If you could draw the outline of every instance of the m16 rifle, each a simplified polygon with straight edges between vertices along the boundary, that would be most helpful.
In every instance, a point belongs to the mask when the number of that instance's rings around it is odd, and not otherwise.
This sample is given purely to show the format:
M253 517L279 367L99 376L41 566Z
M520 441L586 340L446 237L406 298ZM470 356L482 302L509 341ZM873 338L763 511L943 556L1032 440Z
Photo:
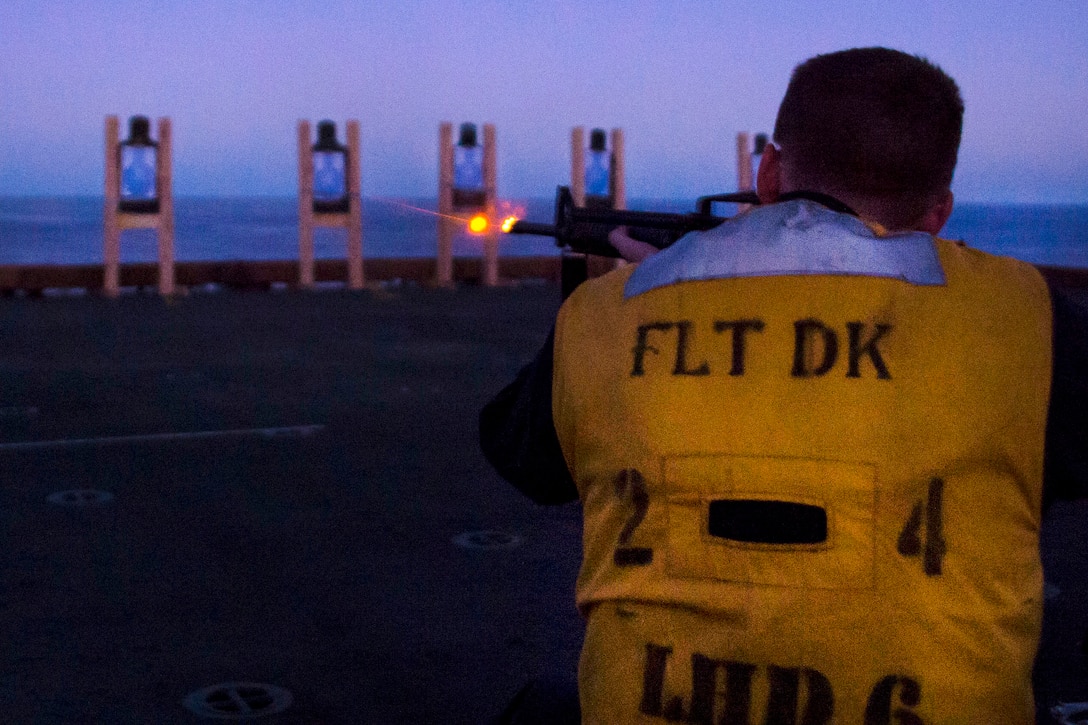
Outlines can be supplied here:
M608 242L608 235L613 229L623 226L628 228L627 234L637 240L646 242L659 249L666 248L688 232L712 229L728 219L712 214L714 203L760 204L755 192L737 192L700 197L696 204L696 211L691 213L671 213L575 207L569 187L561 186L557 188L554 223L550 225L518 220L506 232L513 234L529 234L553 237L557 245L564 250L562 261L562 285L564 298L589 275L586 255L620 257L619 252Z

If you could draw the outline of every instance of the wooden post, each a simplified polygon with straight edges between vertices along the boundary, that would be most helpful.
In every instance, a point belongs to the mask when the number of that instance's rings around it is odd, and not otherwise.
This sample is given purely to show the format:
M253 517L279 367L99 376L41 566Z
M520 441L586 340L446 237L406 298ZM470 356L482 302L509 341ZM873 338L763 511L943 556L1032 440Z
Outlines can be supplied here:
M749 134L746 132L741 132L737 134L736 144L737 154L737 187L738 191L746 191L754 189L753 184L751 162L751 148Z
M299 179L298 211L299 219L299 288L310 289L314 283L314 220L313 197L314 170L311 146L311 130L309 121L300 120L298 124L298 157Z
M750 138L748 132L739 132L736 139L737 159L737 191L748 191L754 189L752 170ZM739 204L737 208L739 213L745 212L752 208L750 204Z
M346 124L347 148L344 166L346 209L337 204L334 209L314 210L314 165L310 122L303 120L298 124L299 170L299 288L311 289L315 282L314 231L316 227L344 228L347 233L347 282L349 289L358 290L364 287L362 252L362 228L360 142L359 124L357 120L348 120Z
M498 230L496 225L497 203L496 132L494 124L484 124L483 132L483 168L485 199L485 207L484 212L489 220L488 229L484 238L483 285L490 287L497 286L499 277L498 260Z
M611 144L612 148L610 181L612 188L613 209L626 210L625 157L624 134L622 129L616 128L611 130Z
M611 208L621 210L626 208L624 137L622 129L614 128L609 135L609 182L608 197L611 203ZM585 184L585 139L583 127L577 127L572 133L572 198L575 206L586 206ZM582 276L577 267L583 267L590 278L609 272L625 263L622 259L593 255L579 255L582 259L575 259L567 255L561 263L571 267L570 278Z
M174 218L172 192L172 126L169 118L163 117L158 119L158 143L156 185L159 201L158 224L159 293L165 296L174 295L175 289Z
M115 297L120 294L120 234L127 229L150 228L157 232L159 293L168 296L175 294L174 222L172 190L172 127L169 117L158 118L158 136L155 174L157 211L138 212L121 210L121 144L119 138L119 119L115 116L107 116L105 125L106 129L104 233L104 271L103 286L106 296Z
M609 195L611 199L613 209L620 210L626 209L625 157L625 139L623 130L618 128L612 128L610 134L609 144L610 148L609 165ZM587 261L590 276L599 276L619 267L626 263L623 259L607 257L590 257Z
M451 123L443 122L439 130L438 218L437 222L438 238L435 284L439 286L453 286L453 237L461 219L457 215L462 212L482 213L487 217L488 226L483 238L483 255L481 271L481 282L487 286L495 286L499 283L498 248L499 230L496 224L497 206L497 175L496 132L494 124L483 124L482 166L483 184L482 209L480 196L475 193L457 195L454 191L454 160L453 127Z
M570 187L572 202L576 207L584 207L586 202L585 195L585 130L583 126L573 127L571 134L571 168ZM589 255L575 252L564 248L561 252L561 283L564 299L579 284L589 276Z
M450 286L453 282L452 246L453 229L451 217L453 213L453 168L454 156L452 123L445 122L440 125L439 134L439 190L437 228L438 236L437 241L436 284L440 286Z
M348 120L346 128L348 152L347 177L347 189L349 196L347 255L348 259L348 287L355 290L363 289L365 283L362 256L362 223L360 129L358 120Z
M105 129L105 190L104 213L104 277L103 284L105 294L111 297L119 296L120 233L121 233L119 218L120 186L119 120L117 116L106 116Z
M570 187L573 204L578 207L585 207L585 136L584 127L579 126L572 129L571 136L571 182Z

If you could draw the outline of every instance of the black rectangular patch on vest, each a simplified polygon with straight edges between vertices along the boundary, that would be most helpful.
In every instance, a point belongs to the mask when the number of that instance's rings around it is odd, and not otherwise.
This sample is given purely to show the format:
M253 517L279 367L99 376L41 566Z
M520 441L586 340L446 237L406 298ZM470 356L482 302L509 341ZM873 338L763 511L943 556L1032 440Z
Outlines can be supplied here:
M827 541L827 515L825 509L819 506L794 502L753 499L723 499L711 501L709 505L709 535L716 537L744 543L798 545L820 544Z

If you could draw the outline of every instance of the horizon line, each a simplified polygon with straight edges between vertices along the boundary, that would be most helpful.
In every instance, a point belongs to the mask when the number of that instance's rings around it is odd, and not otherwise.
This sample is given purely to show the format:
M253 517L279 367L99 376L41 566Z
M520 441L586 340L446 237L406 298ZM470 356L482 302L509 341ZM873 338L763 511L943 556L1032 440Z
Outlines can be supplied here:
M954 206L974 205L1005 206L1014 206L1081 207L1088 206L1088 199L1081 201L1011 201L968 199L956 199ZM174 200L255 200L297 201L297 195L281 194L258 194L236 195L208 194L174 194ZM0 201L63 199L91 199L104 201L105 194L67 193L45 194L38 193L18 194L0 193ZM437 202L438 196L417 195L365 194L360 196L363 201L402 200L424 200ZM650 196L630 196L629 200L677 203L694 203L697 197ZM511 195L497 197L498 201L540 201L553 200L553 196L536 196Z

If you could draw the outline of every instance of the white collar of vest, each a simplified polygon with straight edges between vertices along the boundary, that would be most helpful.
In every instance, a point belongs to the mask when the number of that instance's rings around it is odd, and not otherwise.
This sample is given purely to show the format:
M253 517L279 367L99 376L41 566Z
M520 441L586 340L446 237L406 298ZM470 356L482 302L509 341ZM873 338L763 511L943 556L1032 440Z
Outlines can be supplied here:
M668 285L689 281L744 277L800 275L841 275L894 278L914 285L937 286L946 283L933 236L922 232L906 232L881 235L856 217L834 211L806 199L795 200L756 207L706 231L689 233L669 247L641 262L628 279L624 294L628 298Z

